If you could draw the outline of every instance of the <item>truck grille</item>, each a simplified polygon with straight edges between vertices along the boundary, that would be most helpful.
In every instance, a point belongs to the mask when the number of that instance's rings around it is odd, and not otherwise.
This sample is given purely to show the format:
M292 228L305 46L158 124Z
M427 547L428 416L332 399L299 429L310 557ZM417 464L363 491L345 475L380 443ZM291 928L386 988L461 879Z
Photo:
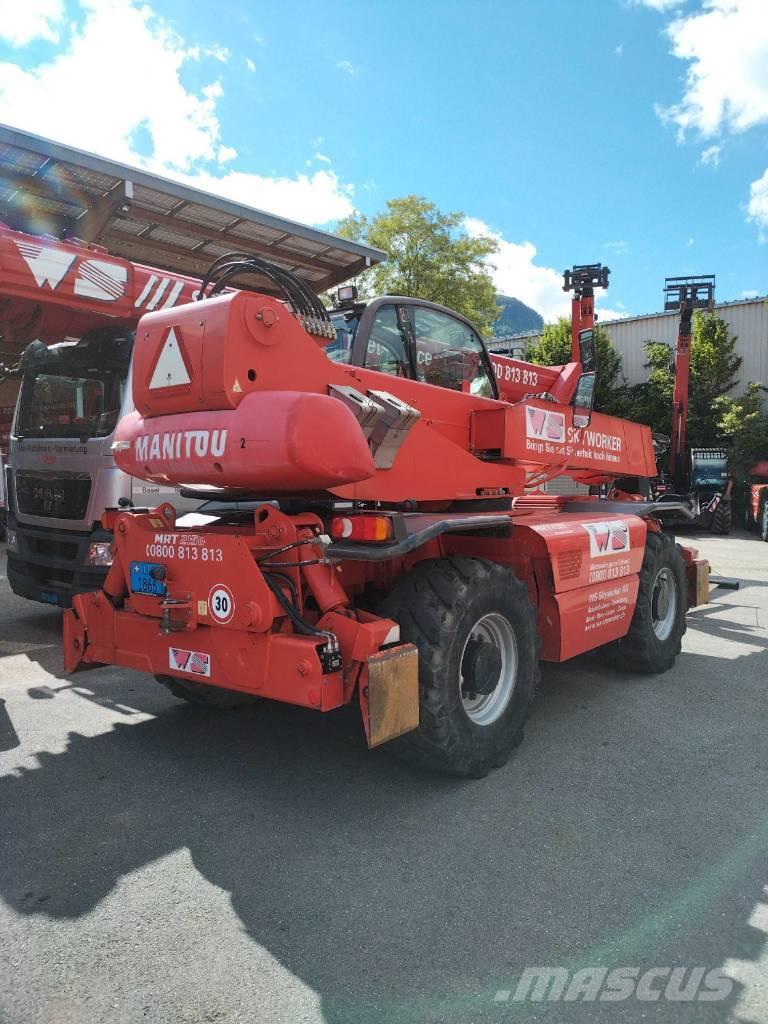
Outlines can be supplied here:
M92 480L88 474L59 472L55 473L39 473L20 471L15 474L16 500L18 511L23 514L60 519L83 520L86 515Z

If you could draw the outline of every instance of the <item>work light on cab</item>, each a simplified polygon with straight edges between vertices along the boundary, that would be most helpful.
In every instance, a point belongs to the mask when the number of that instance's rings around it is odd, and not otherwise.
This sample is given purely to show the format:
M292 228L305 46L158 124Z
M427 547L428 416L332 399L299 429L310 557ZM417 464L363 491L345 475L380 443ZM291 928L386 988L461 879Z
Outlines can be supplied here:
M362 514L356 515L332 518L330 526L330 535L335 540L346 540L372 542L384 542L392 539L392 521L390 517L381 515Z

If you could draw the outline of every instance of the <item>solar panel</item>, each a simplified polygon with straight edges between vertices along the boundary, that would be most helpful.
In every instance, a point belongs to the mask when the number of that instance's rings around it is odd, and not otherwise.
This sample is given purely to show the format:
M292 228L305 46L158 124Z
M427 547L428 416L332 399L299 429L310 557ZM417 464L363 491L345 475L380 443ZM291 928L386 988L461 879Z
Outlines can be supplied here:
M168 271L202 275L215 258L229 251L246 251L292 270L318 292L340 283L386 258L381 251L152 174L0 124L0 219L14 229L61 239L74 238L105 247L111 254ZM242 286L271 288L268 282L243 280Z

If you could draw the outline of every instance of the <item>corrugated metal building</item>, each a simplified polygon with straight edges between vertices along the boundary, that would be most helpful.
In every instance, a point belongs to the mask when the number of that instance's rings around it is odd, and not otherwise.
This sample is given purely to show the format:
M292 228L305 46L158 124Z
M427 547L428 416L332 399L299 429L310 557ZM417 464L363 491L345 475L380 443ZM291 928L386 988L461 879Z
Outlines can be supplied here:
M743 360L738 384L733 393L740 394L749 382L758 382L768 386L768 296L717 304L714 311L728 323L731 333L738 338L736 350ZM645 341L663 342L674 347L680 317L675 313L657 313L600 322L623 357L623 371L631 385L647 381ZM512 353L519 358L521 353L540 336L538 331L492 340L490 347L495 351Z

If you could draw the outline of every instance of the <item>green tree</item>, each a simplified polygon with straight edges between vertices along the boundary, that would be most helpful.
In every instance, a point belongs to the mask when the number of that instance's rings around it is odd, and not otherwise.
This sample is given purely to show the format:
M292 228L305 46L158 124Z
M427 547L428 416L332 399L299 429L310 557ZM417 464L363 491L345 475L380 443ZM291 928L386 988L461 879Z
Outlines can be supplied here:
M597 411L618 416L626 415L628 408L628 388L622 372L622 358L615 348L606 332L599 325L594 328L598 362L595 407ZM528 349L526 357L529 361L546 366L563 365L571 360L571 319L562 316L555 324L546 324L537 343Z
M470 237L463 228L464 214L459 212L445 213L423 197L413 195L388 201L383 212L370 219L356 213L336 226L339 235L383 249L387 257L385 262L363 273L356 282L362 295L397 294L425 299L444 305L469 318L487 337L498 314L489 258L497 251L498 243L490 237Z
M713 409L719 434L729 451L729 469L735 476L742 477L757 461L768 458L768 415L763 411L765 387L750 382L744 394L737 399L722 396L715 399Z
M735 351L737 337L729 334L728 323L713 313L697 311L694 315L691 345L688 421L686 431L686 443L688 447L705 447L723 443L721 419L729 403L720 401L738 382L738 374L742 361ZM667 434L671 433L673 391L674 387L674 353L669 345L648 341L644 345L648 359L646 366L649 371L648 381L631 389L633 418L648 424L655 431Z

